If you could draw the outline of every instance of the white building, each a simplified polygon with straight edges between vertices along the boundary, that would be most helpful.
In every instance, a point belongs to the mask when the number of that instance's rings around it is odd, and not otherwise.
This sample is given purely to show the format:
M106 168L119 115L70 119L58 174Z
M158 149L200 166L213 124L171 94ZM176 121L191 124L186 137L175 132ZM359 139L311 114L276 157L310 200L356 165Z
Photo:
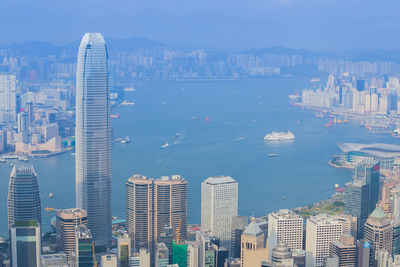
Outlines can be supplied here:
M117 256L114 254L104 254L106 255L102 255L100 261L100 266L103 267L118 267L118 263Z
M228 249L230 248L230 238L232 217L237 215L238 205L238 184L231 176L213 176L215 177L210 177L203 181L201 187L201 229L206 232L210 232L210 235L214 236L220 239L222 246Z
M268 242L269 256L272 255L272 249L276 247L279 243L283 242L291 249L302 249L303 245L303 218L293 212L289 210L284 209L277 212L270 213L268 216Z
M306 266L310 267L319 266L323 266L325 257L328 257L330 253L330 243L339 239L339 236L342 232L342 223L330 216L326 214L321 214L308 218L306 224Z
M6 123L15 122L17 114L16 105L16 75L0 75L0 123Z

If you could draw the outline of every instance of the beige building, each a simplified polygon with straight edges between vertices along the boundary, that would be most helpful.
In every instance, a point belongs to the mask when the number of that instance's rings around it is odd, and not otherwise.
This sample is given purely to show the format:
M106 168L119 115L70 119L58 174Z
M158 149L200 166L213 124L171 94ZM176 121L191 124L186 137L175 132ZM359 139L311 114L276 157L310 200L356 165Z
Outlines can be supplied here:
M174 239L186 240L187 230L187 181L177 174L169 178L168 176L164 176L157 180L140 175L135 175L126 181L126 207L127 229L130 236L133 249L146 248L153 252L153 244L159 242L159 238L163 228L167 225L172 227L174 234Z
M270 213L268 216L268 243L269 255L272 255L271 251L280 243L284 243L291 249L303 249L303 218L291 211L284 209L277 212Z
M342 234L342 223L337 220L331 216L324 214L320 214L309 218L306 223L306 264L308 267L323 266L324 264L324 259L329 256L330 252L330 243L339 239L339 235Z
M371 214L368 218L365 224L364 233L364 237L365 241L371 242L371 253L374 257L370 257L370 265L375 264L378 256L378 251L388 251L390 254L392 250L393 231L393 227L390 221L387 217L383 210L378 206Z
M87 213L85 210L78 208L73 208L69 209L57 210L56 215L57 242L57 252L64 252L67 256L69 261L71 253L75 251L75 244L76 226L87 226Z
M265 244L264 239L264 233L258 225L254 219L252 221L247 227L244 231L241 238L241 262L240 267L250 267L261 266L261 262L268 262L268 249Z
M347 214L342 213L338 214L332 215L334 219L335 219L342 223L342 233L344 234L348 234L356 238L357 230L357 217Z

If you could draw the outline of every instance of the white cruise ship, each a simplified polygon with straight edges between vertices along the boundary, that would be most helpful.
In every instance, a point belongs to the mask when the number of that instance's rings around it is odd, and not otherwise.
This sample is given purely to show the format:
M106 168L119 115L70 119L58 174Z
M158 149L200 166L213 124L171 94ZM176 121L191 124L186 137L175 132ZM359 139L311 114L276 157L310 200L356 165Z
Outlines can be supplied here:
M265 135L264 140L271 141L277 141L292 140L296 137L294 135L292 132L288 131L289 132L273 132L269 134Z

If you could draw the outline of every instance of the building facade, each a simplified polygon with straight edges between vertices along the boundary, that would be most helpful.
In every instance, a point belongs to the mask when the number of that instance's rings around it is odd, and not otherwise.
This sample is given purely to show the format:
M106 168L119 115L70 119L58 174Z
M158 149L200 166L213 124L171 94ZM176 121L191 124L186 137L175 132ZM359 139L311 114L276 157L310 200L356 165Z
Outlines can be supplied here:
M87 33L83 37L79 48L76 81L76 132L75 136L76 144L76 154L75 158L76 172L76 206L87 211L88 220L88 224L94 239L96 246L104 246L111 243L111 140L110 105L110 82L108 60L108 52L106 44L102 35L98 33Z
M228 249L230 248L231 230L232 217L237 216L238 204L238 184L232 177L226 176L213 176L215 177L210 177L203 181L201 185L201 227L202 231L209 231L211 235L219 238L222 246Z
M11 123L16 121L17 113L17 109L16 88L16 75L8 75L0 74L0 123Z
M15 221L11 227L10 231L11 245L11 257L12 267L36 267L40 266L41 244L41 234L40 225L36 221L32 220L33 221Z
M41 222L41 202L37 180L37 176L33 166L29 164L18 164L13 167L10 175L7 204L8 208L8 222L9 230L16 221L36 221L40 226Z

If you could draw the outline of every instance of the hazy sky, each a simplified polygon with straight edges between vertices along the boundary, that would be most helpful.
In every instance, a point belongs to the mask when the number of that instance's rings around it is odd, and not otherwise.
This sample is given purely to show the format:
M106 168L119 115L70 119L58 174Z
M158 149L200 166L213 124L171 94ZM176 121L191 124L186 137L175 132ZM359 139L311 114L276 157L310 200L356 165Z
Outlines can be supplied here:
M81 38L83 33L89 31L101 32L106 36L115 38L144 37L160 41L172 46L189 47L242 49L281 46L319 50L337 50L357 48L378 49L400 49L400 0L224 0L55 0L0 0L0 45L30 40L47 41L58 44L64 44Z

